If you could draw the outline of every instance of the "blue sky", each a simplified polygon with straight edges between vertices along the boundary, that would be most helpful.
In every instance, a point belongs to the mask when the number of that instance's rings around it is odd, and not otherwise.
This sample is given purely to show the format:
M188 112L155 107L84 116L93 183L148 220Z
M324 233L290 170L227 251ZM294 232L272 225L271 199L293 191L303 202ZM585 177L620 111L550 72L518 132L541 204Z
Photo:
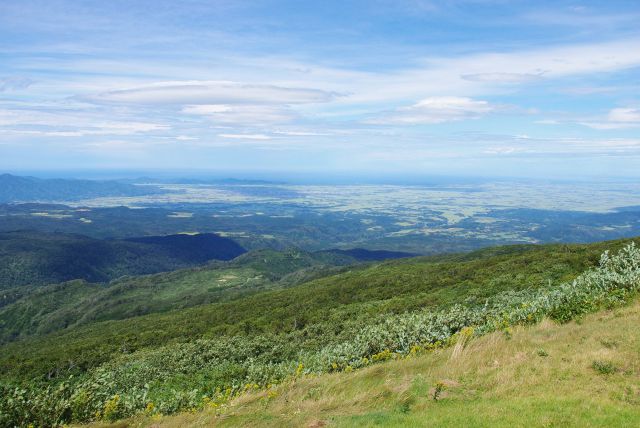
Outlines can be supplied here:
M581 2L372 0L368 1L112 1L0 1L0 170L153 169L277 172L370 175L452 175L546 177L640 177L640 3L636 1Z

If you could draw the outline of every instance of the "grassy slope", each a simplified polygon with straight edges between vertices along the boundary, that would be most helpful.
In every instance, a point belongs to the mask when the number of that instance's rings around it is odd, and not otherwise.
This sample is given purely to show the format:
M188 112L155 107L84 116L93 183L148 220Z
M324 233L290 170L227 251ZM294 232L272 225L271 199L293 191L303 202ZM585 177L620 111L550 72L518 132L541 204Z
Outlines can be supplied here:
M627 240L586 245L562 245L499 247L465 255L401 260L376 264L366 268L318 279L296 287L251 295L232 301L115 321L98 322L41 337L28 339L3 346L0 358L0 372L3 376L21 378L45 374L56 368L64 374L70 365L74 371L82 371L108 360L121 353L148 347L155 347L177 341L183 342L218 335L278 333L303 329L305 325L316 324L324 327L322 340L330 340L326 336L342 330L344 322L366 322L378 314L456 303L481 303L493 294L508 290L540 286L550 281L556 283L567 280L595 264L604 249L616 250Z
M640 330L636 329L640 321L640 302L631 306L588 316L582 322L559 325L547 321L533 327L515 329L510 339L502 333L495 333L472 341L459 353L455 347L403 360L384 363L352 373L341 373L301 379L274 389L269 396L264 392L244 396L236 400L218 418L213 410L170 417L133 419L119 425L166 427L199 426L308 427L330 426L343 427L394 426L539 427L640 426ZM611 362L616 370L611 374L602 374L593 368L594 361ZM432 399L434 384L441 382L447 385L439 402Z

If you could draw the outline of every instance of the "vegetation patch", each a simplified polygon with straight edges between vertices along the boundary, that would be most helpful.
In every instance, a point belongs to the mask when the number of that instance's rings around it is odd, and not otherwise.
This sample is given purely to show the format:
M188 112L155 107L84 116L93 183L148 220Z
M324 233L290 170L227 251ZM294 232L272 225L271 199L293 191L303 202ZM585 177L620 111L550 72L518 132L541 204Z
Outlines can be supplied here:
M80 376L51 384L35 381L17 384L8 382L2 384L2 395L9 398L1 403L2 424L15 425L57 425L74 421L121 418L144 412L151 402L155 411L164 414L207 406L220 409L232 398L246 393L248 389L265 389L267 401L278 396L272 385L289 379L335 371L349 372L377 362L410 358L418 352L423 352L466 341L465 336L479 336L520 325L534 324L546 317L563 322L599 309L619 306L635 295L640 285L640 251L631 243L616 255L602 254L598 267L588 270L571 282L559 286L506 292L497 295L480 306L455 305L438 311L422 310L381 317L367 325L347 324L347 334L318 341L323 336L307 337L314 327L308 325L304 330L280 335L222 337L214 340L203 339L188 343L176 343L164 347L125 354ZM442 389L433 399L441 397Z
M599 360L595 360L592 364L592 368L600 374L607 375L613 374L614 373L618 370L616 366L610 361Z

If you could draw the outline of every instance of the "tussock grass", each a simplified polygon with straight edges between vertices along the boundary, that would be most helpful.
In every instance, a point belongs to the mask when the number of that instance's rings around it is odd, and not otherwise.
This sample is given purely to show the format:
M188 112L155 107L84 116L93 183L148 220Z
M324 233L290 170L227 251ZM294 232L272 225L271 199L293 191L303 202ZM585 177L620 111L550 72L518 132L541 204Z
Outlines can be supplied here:
M126 424L136 426L179 427L188 426L316 427L323 426L348 427L401 426L529 427L576 426L640 426L640 331L636 328L640 321L640 303L587 316L578 322L559 325L547 320L532 327L515 327L508 338L503 332L496 332L461 345L406 359L386 362L351 373L336 373L298 379L265 392L247 394L233 401L222 413L211 410L160 418L147 417L130 420ZM617 369L603 375L594 368L594 361L608 363ZM434 388L440 382L443 386L437 401L432 399ZM548 354L543 358L539 355L540 348Z

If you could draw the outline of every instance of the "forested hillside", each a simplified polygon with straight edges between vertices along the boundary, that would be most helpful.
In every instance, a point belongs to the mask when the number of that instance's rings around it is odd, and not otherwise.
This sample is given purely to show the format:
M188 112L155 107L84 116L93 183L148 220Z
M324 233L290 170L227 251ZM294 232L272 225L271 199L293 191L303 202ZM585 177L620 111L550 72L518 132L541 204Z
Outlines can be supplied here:
M314 254L292 249L287 251L259 250L244 254L228 262L212 262L204 266L157 274L122 278L103 284L90 283L83 280L76 280L44 287L20 287L4 290L4 298L0 307L0 343L13 340L28 335L45 333L98 321L122 319L158 312L162 312L210 303L227 301L268 289L288 287L329 273L357 261L353 258L328 252Z
M246 251L233 240L213 234L179 235L122 240L96 239L81 235L61 233L49 233L30 231L0 232L0 290L18 286L48 284L77 279L81 279L91 282L104 282L126 275L137 275L172 270L183 267L193 266L212 259L229 260L242 254Z

